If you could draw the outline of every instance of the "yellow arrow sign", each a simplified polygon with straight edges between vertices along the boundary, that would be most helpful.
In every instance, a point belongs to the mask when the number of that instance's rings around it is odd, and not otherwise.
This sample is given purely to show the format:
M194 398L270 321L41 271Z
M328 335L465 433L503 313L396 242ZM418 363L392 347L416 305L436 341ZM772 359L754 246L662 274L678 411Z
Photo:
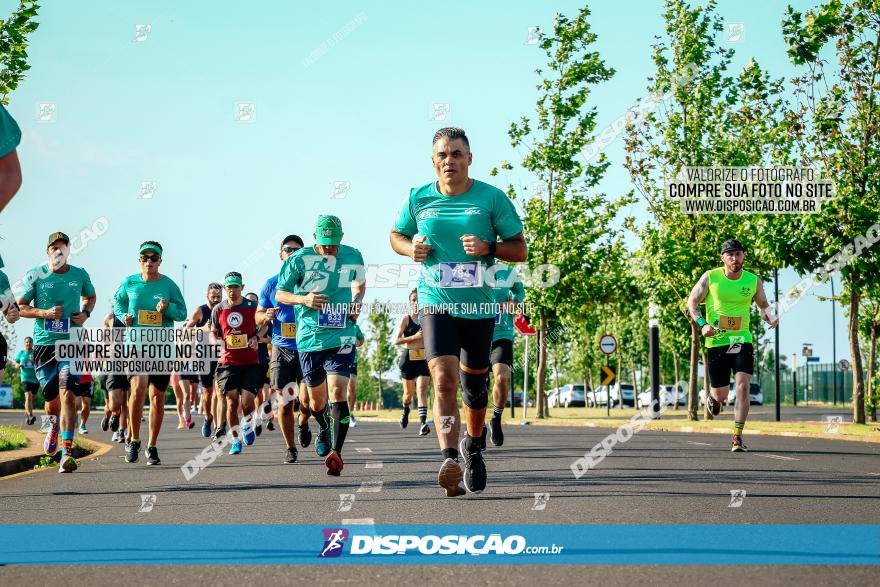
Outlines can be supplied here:
M608 385L612 383L616 378L616 374L615 369L611 367L604 364L601 368L605 376L600 384L604 385Z

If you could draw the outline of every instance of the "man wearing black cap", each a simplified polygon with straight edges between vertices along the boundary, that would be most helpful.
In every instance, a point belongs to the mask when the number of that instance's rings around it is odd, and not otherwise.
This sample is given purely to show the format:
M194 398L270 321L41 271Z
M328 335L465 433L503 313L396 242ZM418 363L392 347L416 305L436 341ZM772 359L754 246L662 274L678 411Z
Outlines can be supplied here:
M55 341L70 339L71 328L81 327L91 314L96 300L95 291L87 271L66 263L70 253L69 238L64 233L56 232L50 235L47 242L48 262L29 271L24 277L18 303L22 317L35 319L33 360L37 376L43 389L46 411L50 418L50 429L44 441L44 450L47 455L54 455L58 449L59 427L58 416L60 411L60 433L62 445L62 453L59 472L71 472L77 469L77 464L71 454L76 420L75 407L79 376L70 373L70 361L56 361Z
M746 448L741 439L749 409L749 388L754 363L753 338L749 328L750 309L753 299L757 304L762 317L772 329L778 325L778 318L771 313L761 279L753 273L743 270L744 249L738 240L730 239L723 243L721 250L722 267L705 272L693 289L688 300L688 307L691 317L697 324L706 340L710 394L706 399L706 412L709 417L719 415L722 404L728 396L731 372L734 372L736 388L735 423L732 447L732 452L745 452ZM703 317L698 307L705 302L707 317Z

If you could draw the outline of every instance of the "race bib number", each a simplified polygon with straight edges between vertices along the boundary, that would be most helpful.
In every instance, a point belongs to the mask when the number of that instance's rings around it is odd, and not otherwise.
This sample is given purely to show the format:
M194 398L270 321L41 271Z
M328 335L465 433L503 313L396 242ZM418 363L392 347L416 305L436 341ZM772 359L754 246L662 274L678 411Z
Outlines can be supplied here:
M292 339L296 337L296 323L281 323L281 338L288 338Z
M440 282L439 286L442 288L470 288L482 286L482 281L481 264L476 261L472 262L443 262L439 263L440 277Z
M138 324L145 326L161 326L163 319L162 313L156 311L144 310L138 310Z
M719 328L726 330L740 330L742 326L742 316L733 316L719 315Z
M57 319L44 319L44 330L48 332L61 334L65 333L69 333L70 325L69 318L61 318Z
M503 314L500 314L500 313L496 315L495 324L496 325L502 325L503 319Z
M248 344L248 340L247 335L243 334L232 334L226 336L226 343L227 349L242 349L247 348Z
M425 349L409 349L409 360L425 360Z
M340 329L345 327L347 316L345 312L334 312L321 310L319 316L318 326L327 328Z

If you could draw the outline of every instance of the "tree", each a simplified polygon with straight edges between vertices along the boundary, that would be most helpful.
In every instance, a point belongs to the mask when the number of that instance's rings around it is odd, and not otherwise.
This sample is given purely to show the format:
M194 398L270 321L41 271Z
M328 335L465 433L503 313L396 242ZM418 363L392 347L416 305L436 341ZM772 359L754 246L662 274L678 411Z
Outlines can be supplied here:
M783 32L791 62L806 69L804 74L792 80L797 106L789 115L791 133L797 138L799 151L804 161L820 166L823 176L834 178L836 197L823 205L821 213L805 217L801 229L788 247L789 251L806 253L793 259L798 272L811 272L828 266L827 257L843 252L839 263L834 263L840 271L849 312L848 332L853 374L853 422L865 423L864 376L859 338L859 322L862 293L880 279L880 255L866 244L865 235L880 219L877 195L880 191L880 101L880 16L876 0L857 0L845 5L838 0L829 0L803 15L789 6L783 21ZM825 60L822 51L833 52L834 60Z
M39 7L35 0L21 0L18 9L11 14L5 21L0 21L0 58L2 58L2 70L0 70L0 102L7 106L9 101L8 96L25 76L24 72L30 69L27 60L28 35L38 28L39 24L33 20L37 15Z
M393 324L393 319L387 309L387 305L381 305L378 310L370 312L368 316L369 335L361 349L367 349L366 364L370 373L375 376L378 388L378 399L380 410L383 406L383 385L382 378L394 365L398 349L392 344Z
M616 262L611 253L620 236L610 226L619 209L629 201L626 197L611 203L603 195L591 193L610 164L603 158L595 163L583 162L580 156L585 147L592 142L596 124L596 109L587 105L593 86L609 79L614 73L591 47L597 39L588 22L589 10L583 7L573 19L556 13L552 32L542 39L540 46L546 53L547 70L535 70L541 78L534 120L523 115L519 123L512 123L508 133L513 147L526 147L528 151L521 163L522 168L534 175L545 189L543 194L529 198L524 205L524 226L529 245L528 267L532 275L546 276L548 263L555 267L559 281L546 287L530 287L527 293L527 301L533 304L538 318L538 365L536 402L538 419L545 416L544 382L547 370L548 332L553 324L574 320L588 311L592 302L610 296L614 284L607 282L605 266ZM516 190L511 184L507 190L510 197L517 198ZM502 162L502 169L513 169L510 164Z
M689 417L696 421L698 405L697 371L701 353L701 337L697 326L687 315L684 304L690 291L710 262L718 260L720 244L727 238L738 236L747 248L760 237L761 224L738 215L682 215L677 204L665 198L665 181L677 177L684 166L744 166L764 163L779 158L778 151L785 152L786 138L781 131L781 80L772 81L753 59L736 77L727 74L734 51L716 46L716 35L724 28L714 0L693 8L684 0L665 0L665 32L652 47L656 72L649 80L648 90L655 100L668 104L638 116L627 126L625 167L650 210L650 221L642 227L633 227L641 238L643 282L651 284L651 300L661 308L660 319L665 334L679 347L687 336L690 348ZM767 269L768 261L760 255L749 259L751 270Z

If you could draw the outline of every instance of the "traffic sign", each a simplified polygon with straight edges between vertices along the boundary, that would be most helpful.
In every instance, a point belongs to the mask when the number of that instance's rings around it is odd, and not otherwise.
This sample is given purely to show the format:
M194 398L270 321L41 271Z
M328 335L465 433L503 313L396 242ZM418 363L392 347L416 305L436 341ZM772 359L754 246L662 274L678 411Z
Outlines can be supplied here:
M606 386L611 384L616 378L616 372L614 368L608 365L602 365L601 369L604 375L604 377L601 382L601 384Z
M600 349L604 354L609 355L613 354L617 349L617 339L611 334L604 334L601 338L599 342Z
M537 334L537 329L531 325L523 314L520 314L515 317L514 322L514 326L518 333L525 336L533 336Z
M812 363L817 363L820 361L820 357L811 355L806 357L807 363L814 362Z
M841 359L837 364L838 369L844 372L845 372L850 369L850 364L848 360L846 359Z

